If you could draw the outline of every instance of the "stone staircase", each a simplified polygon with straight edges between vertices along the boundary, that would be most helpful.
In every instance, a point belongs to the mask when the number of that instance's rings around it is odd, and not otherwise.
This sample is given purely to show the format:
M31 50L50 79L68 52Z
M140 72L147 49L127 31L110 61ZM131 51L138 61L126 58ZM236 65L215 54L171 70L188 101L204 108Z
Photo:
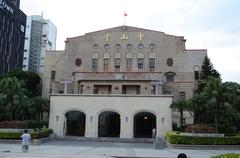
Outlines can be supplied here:
M150 138L134 138L130 139L126 138L121 138L107 137L91 138L82 137L74 136L64 136L60 137L58 136L53 139L57 141L59 141L57 140L62 141L87 141L91 142L89 141L102 142L114 142L131 143L153 143L154 139Z

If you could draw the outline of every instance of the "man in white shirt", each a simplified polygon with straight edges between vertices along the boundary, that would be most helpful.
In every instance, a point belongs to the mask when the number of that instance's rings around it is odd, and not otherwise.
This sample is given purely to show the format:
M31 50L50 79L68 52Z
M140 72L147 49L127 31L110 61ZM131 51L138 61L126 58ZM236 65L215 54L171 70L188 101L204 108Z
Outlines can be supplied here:
M24 132L25 133L21 135L22 141L22 151L24 152L28 152L31 139L30 133L29 135L28 132L25 128Z

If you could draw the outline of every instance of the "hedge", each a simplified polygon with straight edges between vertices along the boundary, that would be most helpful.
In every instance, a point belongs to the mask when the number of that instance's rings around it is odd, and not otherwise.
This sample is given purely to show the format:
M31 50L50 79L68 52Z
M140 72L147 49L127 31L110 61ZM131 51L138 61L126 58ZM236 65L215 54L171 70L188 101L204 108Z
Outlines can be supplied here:
M240 136L234 136L216 137L200 137L188 136L180 135L179 133L175 132L168 132L167 135L167 141L171 144L180 144L197 145L240 145Z
M26 121L4 121L0 122L0 128L8 128L13 129L11 128L16 129L14 128L20 129L24 129L39 128L48 127L48 122L46 121L38 121L32 120L28 120Z
M23 131L10 132L8 131L0 131L0 139L20 139L20 138L23 133ZM42 129L39 132L35 131L30 131L29 134L30 134L32 139L37 138L43 138L47 137L53 132L52 129L46 128Z
M240 158L240 154L228 153L230 154L224 154L216 156L211 156L211 158Z

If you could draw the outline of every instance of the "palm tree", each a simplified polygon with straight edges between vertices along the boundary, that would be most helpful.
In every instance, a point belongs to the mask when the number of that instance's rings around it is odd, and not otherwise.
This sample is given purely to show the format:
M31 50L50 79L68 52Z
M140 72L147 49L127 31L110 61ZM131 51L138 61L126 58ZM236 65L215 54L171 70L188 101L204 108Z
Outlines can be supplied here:
M22 105L23 101L26 97L24 95L25 91L23 87L23 82L19 81L17 78L13 77L7 77L0 80L0 93L6 96L5 102L5 111L8 116L9 120L15 120L16 118L17 113L16 112L18 108Z
M184 118L183 113L184 111L189 109L189 107L188 102L184 99L181 99L177 100L178 101L172 103L170 107L170 108L174 110L178 110L180 113L180 126L182 132L183 130L184 122Z
M206 119L208 118L207 115L207 109L208 109L206 105L207 97L204 95L200 93L201 94L196 94L190 99L189 100L189 110L190 108L192 112L193 110L194 116L194 123L203 124L207 124L208 120Z
M213 112L214 120L214 121L216 132L218 132L218 127L220 115L223 111L222 110L226 109L229 105L228 99L229 95L227 87L225 86L221 83L221 79L212 77L208 77L210 78L207 81L206 79L205 85L206 85L203 90L203 96L204 94L207 98L207 102L206 103L209 107L209 109Z
M42 116L44 112L48 112L47 113L49 112L49 107L50 105L48 100L43 98L39 96L32 98L29 103L29 105L32 111L32 113L35 117L35 120L40 121L42 120Z

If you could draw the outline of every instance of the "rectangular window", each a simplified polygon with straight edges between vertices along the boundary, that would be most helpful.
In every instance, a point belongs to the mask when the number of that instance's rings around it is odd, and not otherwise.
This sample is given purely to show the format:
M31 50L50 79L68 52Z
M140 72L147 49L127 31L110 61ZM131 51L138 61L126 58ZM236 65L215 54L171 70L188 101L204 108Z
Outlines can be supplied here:
M92 65L92 71L97 71L97 60L98 62L97 58L93 58Z
M166 76L166 81L169 82L174 82L174 75L173 74L169 74L167 75Z
M195 71L194 70L195 80L199 80L199 71Z
M141 70L143 69L143 58L138 58L138 69Z
M151 72L154 71L155 71L155 58L150 58L149 61L149 67Z
M54 80L55 79L56 71L51 71L51 79Z
M136 94L140 94L141 89L140 85L137 85L136 90Z
M98 87L94 85L93 92L93 94L98 94Z
M108 71L109 67L109 58L104 58L104 63L103 68L104 66L104 71Z
M131 71L132 67L132 58L127 58L126 61L126 67L127 71Z
M184 100L185 100L186 96L186 93L184 92L179 92L179 99Z
M115 58L115 71L120 71L120 58Z

